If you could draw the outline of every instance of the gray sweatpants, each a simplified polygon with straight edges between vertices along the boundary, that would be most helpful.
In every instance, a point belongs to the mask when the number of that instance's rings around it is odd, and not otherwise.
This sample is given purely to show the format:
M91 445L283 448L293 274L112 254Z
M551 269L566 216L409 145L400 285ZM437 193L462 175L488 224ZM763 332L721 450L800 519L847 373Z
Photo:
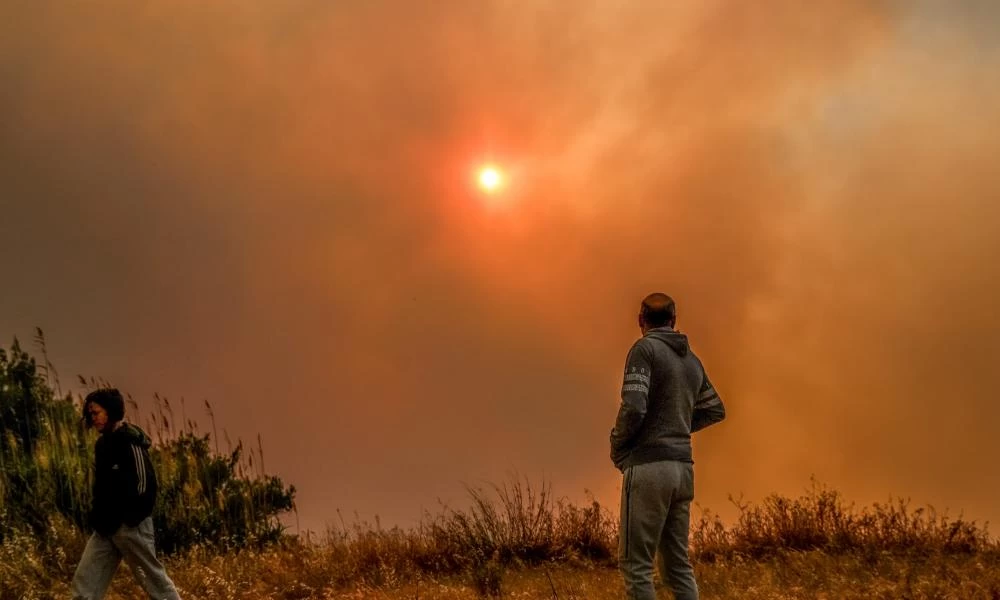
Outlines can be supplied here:
M121 526L115 534L109 538L95 533L90 536L75 573L72 584L73 600L98 600L103 597L122 558L132 570L134 577L152 600L180 600L177 591L155 552L153 519L147 518L136 527Z
M688 553L690 505L694 495L694 476L692 463L672 461L661 461L629 467L625 470L621 498L619 561L625 584L626 595L629 600L655 600L656 596L653 580L655 554L659 553L659 567L661 579L673 592L676 600L697 600L699 595Z

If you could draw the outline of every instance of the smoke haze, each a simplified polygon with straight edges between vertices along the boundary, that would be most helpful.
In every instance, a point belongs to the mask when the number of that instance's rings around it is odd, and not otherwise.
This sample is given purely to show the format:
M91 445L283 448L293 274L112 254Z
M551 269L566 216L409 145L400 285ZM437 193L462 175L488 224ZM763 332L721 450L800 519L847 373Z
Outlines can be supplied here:
M777 0L753 7L728 2L571 2L505 3L282 0L193 2L9 2L0 7L0 231L3 242L0 335L28 340L36 324L48 333L50 355L67 386L75 373L104 376L149 408L153 392L184 402L188 417L205 424L204 399L232 439L262 436L267 469L296 485L302 527L320 528L340 510L407 524L441 500L461 501L461 483L499 482L511 472L554 480L557 491L577 500L586 488L614 509L619 482L606 449L639 301L652 290L669 293L678 301L679 321L727 404L729 420L695 437L699 503L725 513L727 494L798 493L814 475L860 503L904 496L977 519L1000 519L995 447L1000 321L997 315L1000 237L1000 137L1000 11L992 2L842 2L817 5ZM471 185L474 166L488 159L509 170L510 187L488 200Z

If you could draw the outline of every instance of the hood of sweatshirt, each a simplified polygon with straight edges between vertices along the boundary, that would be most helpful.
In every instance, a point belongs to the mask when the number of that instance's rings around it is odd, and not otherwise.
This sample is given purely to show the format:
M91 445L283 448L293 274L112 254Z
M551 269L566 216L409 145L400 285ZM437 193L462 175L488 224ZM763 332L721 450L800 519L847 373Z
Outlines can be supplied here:
M151 438L139 427L130 423L122 423L122 425L110 433L119 438L126 440L130 443L148 449L151 445Z
M667 327L648 330L644 337L655 339L663 342L681 357L686 356L689 351L689 343L686 335L673 330Z

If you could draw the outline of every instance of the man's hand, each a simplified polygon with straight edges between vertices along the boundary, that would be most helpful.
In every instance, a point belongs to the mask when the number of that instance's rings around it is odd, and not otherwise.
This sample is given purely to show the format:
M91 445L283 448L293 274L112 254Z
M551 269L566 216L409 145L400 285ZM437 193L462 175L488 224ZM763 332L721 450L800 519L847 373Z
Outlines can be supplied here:
M624 464L628 457L630 452L623 447L616 445L615 440L614 429L612 429L610 436L610 444L611 448L610 457L615 467L620 471L624 472Z

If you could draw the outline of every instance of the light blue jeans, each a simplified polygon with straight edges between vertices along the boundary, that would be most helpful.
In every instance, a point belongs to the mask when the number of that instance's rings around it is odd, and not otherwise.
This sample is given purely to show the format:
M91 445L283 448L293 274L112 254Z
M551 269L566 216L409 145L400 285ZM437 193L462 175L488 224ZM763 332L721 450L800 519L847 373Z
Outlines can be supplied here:
M121 526L111 538L95 533L91 535L75 572L71 588L73 600L100 600L104 595L120 563L123 559L133 572L134 577L150 598L156 600L180 600L176 588L156 556L152 518L147 518L136 527Z
M619 552L619 564L625 582L626 596L629 600L656 600L653 578L655 557L658 553L661 580L673 591L676 600L698 600L699 594L688 552L690 505L694 495L694 476L692 463L673 461L660 461L629 467L624 472L621 501Z

